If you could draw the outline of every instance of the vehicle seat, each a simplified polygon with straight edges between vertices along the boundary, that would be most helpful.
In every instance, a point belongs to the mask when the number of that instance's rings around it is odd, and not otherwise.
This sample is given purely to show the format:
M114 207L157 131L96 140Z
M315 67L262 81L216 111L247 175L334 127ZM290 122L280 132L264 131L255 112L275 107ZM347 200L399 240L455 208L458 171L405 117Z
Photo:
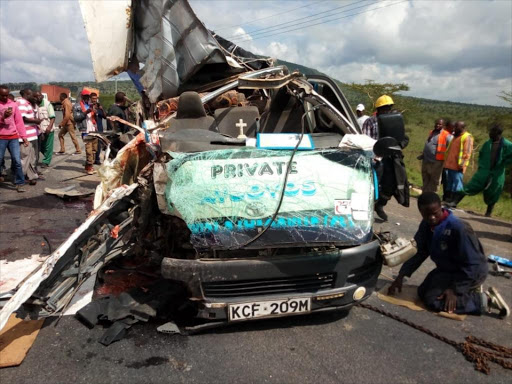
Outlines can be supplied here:
M219 133L236 138L240 133L240 129L238 125L241 120L243 124L246 124L243 129L244 134L248 137L256 137L257 127L260 117L258 108L254 106L247 106L245 107L232 107L216 109L214 113L217 127Z
M172 131L174 132L185 129L201 129L215 131L217 130L214 117L207 116L200 97L198 93L194 92L185 92L180 95L177 108L176 117L170 119L170 126Z
M301 133L301 118L304 113L304 110L301 103L297 101L297 99L288 94L285 87L282 87L273 98L269 108L269 112L264 114L261 123L261 128L260 132L267 133Z

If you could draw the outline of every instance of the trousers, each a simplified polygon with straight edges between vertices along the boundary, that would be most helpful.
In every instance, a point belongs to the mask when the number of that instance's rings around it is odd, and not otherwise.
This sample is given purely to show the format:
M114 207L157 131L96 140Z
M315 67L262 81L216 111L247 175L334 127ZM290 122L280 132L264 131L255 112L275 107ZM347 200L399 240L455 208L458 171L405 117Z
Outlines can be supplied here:
M0 164L4 164L5 151L9 150L11 157L12 166L14 171L14 183L17 185L21 185L25 184L25 180L22 168L20 149L20 144L18 139L11 139L7 140L0 140Z
M84 140L85 145L86 159L86 164L89 166L93 165L95 160L96 153L98 150L98 140L96 137L95 139L89 140Z
M53 154L54 140L54 132L52 131L53 132L43 134L39 137L43 140L40 140L40 144L39 149L41 153L42 153L44 158L43 157L42 163L47 164L45 165L50 165L52 158Z
M465 280L463 277L453 273L441 271L437 268L428 274L424 281L418 288L418 294L421 299L429 309L434 311L439 312L444 310L444 299L437 299L446 289L453 287L455 282L463 282L465 289L460 289L456 292L457 298L455 313L460 314L472 314L479 315L483 313L484 309L482 301L482 294L476 290L486 278L484 276L481 281L473 281Z
M424 161L422 163L422 179L423 183L422 190L423 193L428 192L437 192L438 187L440 182L441 176L443 169L443 161L428 162Z
M72 124L67 124L67 125L61 128L58 135L59 139L60 147L60 151L61 153L65 152L65 144L64 137L68 132L70 136L73 143L75 147L76 152L81 152L77 138L76 139L75 126Z
M36 166L37 159L36 154L36 149L38 152L38 139L29 141L29 145L25 146L24 144L20 144L20 156L24 175L30 180L34 180L38 179L37 167Z
M443 171L444 175L444 192L457 192L462 191L464 187L463 182L464 175L463 172L453 170L445 168Z

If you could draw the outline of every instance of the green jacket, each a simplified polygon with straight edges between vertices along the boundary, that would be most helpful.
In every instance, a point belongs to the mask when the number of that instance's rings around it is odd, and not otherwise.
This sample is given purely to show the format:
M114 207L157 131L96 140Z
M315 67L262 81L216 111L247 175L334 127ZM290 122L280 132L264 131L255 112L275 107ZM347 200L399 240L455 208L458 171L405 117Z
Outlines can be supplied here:
M469 182L464 187L464 193L468 195L474 195L483 191L484 195L484 201L487 205L494 204L498 201L504 186L505 178L505 167L512 165L512 142L502 137L494 167L491 170L491 161L492 139L486 141L479 152L478 169Z
M491 170L491 161L492 139L490 139L484 143L479 153L478 168L477 172L484 170L494 177L503 174L506 167L512 165L512 142L502 137L498 152L495 166Z

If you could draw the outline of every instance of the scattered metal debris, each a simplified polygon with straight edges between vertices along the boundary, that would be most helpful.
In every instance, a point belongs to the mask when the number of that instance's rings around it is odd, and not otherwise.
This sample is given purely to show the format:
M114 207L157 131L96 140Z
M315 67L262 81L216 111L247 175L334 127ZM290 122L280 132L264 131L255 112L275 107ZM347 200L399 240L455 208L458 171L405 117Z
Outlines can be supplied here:
M45 188L45 193L47 194L54 195L63 199L83 197L89 196L95 193L95 190L87 190L79 188L77 185L69 185L69 186L58 188Z

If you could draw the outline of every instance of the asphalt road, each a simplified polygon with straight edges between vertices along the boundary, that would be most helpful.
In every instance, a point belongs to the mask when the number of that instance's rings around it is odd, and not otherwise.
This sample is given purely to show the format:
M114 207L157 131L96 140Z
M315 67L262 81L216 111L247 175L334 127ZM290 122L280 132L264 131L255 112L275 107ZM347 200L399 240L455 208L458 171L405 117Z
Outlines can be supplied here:
M63 317L56 327L53 319L48 319L23 363L18 367L0 369L0 383L160 383L164 382L211 383L235 382L240 383L270 382L281 383L311 382L334 383L424 383L439 382L462 383L512 383L512 372L491 363L491 375L487 376L474 370L472 365L454 348L392 319L362 308L353 308L350 312L332 313L266 320L235 325L192 336L166 335L156 332L156 323L132 326L126 338L106 348L97 342L105 330L100 327L90 330L72 317ZM47 235L54 248L67 237L86 216L92 204L90 199L67 203L53 196L44 195L44 186L62 186L74 183L84 188L93 188L98 180L96 176L87 176L68 181L63 180L83 175L83 156L55 156L53 166L46 172L47 180L30 187L25 195L18 194L9 184L0 184L0 260L16 260L48 250L41 246L42 234ZM460 342L468 333L512 348L512 319L502 320L487 316L470 316L463 322L446 319L429 312L416 312L382 302L374 294L367 302L401 316ZM512 258L510 223L456 211L472 224L483 242L486 252ZM388 207L389 223L375 225L380 228L388 229L412 238L420 219L413 199L411 208L403 208L392 202ZM512 303L512 279L490 276L486 285L496 285L508 301ZM426 262L408 283L419 284L432 267L432 263ZM384 267L383 274L391 276L398 271ZM72 152L71 141L67 138L67 148ZM384 279L379 281L379 288L385 283Z

